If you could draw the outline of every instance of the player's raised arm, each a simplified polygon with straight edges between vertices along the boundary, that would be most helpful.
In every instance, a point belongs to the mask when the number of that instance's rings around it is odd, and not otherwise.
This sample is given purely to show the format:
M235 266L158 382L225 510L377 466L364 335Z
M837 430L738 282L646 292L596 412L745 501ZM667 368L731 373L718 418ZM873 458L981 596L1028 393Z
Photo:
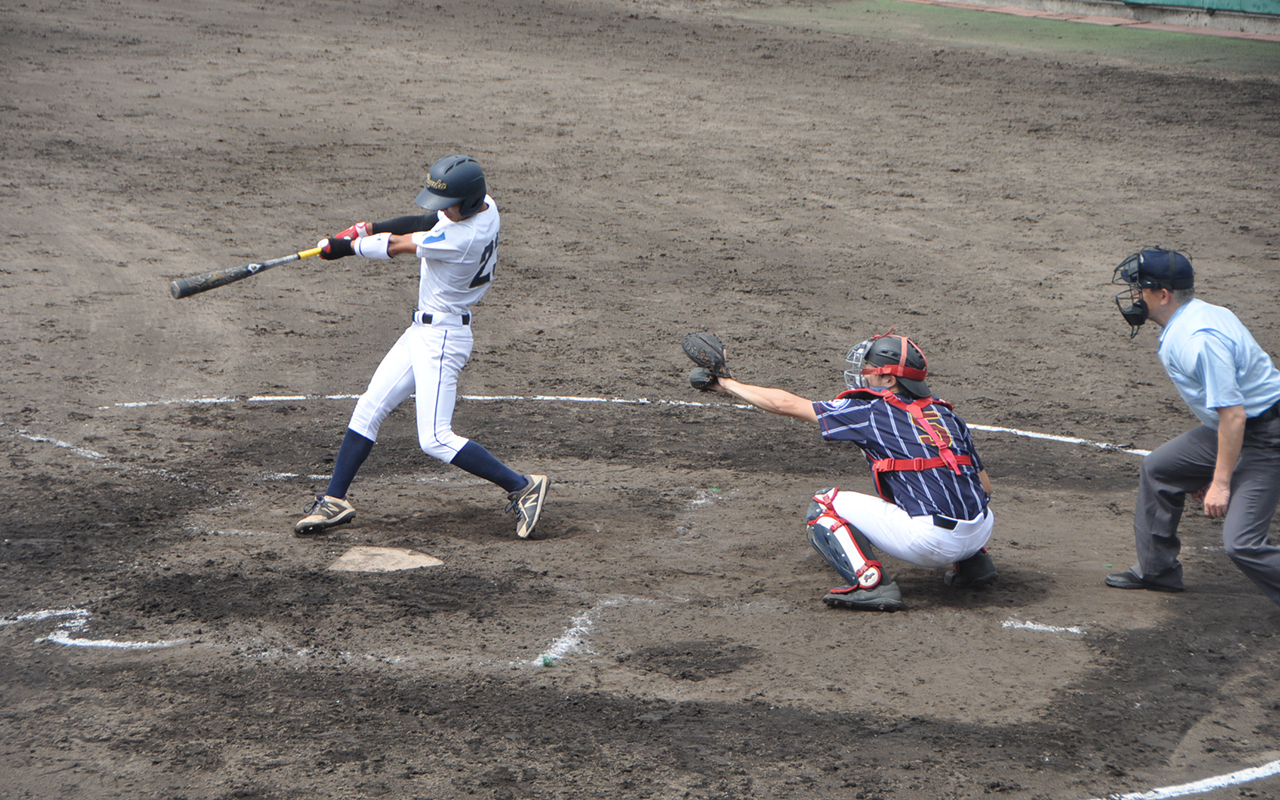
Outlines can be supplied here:
M421 238L428 235L428 232L417 231L412 233L394 233L386 232L376 233L350 240L335 238L322 240L318 245L322 259L332 260L350 255L359 255L374 259L388 259L405 254L416 255Z
M438 212L432 211L427 213L401 216L384 221L371 223L366 221L359 222L341 231L331 238L351 240L381 233L405 234L430 230L438 223Z

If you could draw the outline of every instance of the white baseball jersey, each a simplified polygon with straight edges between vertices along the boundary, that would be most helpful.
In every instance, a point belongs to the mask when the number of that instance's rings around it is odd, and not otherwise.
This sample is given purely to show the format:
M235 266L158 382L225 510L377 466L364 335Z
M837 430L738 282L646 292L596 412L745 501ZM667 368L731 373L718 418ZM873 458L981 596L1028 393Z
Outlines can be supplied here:
M430 313L468 314L471 306L480 301L491 284L496 264L500 218L494 199L486 195L487 209L455 223L441 215L436 225L429 231L415 233L411 236L421 260L418 310Z

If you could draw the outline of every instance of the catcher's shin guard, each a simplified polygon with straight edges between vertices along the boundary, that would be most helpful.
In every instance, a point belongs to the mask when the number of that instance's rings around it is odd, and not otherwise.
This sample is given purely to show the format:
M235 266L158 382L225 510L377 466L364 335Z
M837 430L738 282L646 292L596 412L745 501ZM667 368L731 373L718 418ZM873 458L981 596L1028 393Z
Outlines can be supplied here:
M850 586L868 590L873 589L879 585L884 577L883 565L876 558L875 551L864 533L834 513L830 502L837 490L831 489L816 495L809 508L806 519L810 543Z

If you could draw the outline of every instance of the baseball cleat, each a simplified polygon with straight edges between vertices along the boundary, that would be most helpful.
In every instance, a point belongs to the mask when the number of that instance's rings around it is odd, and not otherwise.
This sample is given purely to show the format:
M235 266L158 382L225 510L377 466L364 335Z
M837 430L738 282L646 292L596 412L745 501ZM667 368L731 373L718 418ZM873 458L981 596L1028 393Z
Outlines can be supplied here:
M538 522L549 483L547 476L537 475L527 475L529 482L523 489L507 494L510 501L505 513L515 512L518 516L517 535L521 538L528 538L533 532Z
M1105 584L1110 587L1124 589L1144 589L1165 592L1181 592L1185 589L1180 586L1172 586L1155 583L1142 579L1132 568L1123 572L1107 575L1105 579Z
M872 589L845 586L833 589L822 599L829 607L892 612L904 609L905 605L899 588L895 581L889 580L880 584Z
M354 508L346 500L325 495L317 495L312 503L307 507L305 516L294 525L295 535L301 536L322 533L330 528L350 522L355 516Z
M952 569L947 571L944 577L945 584L960 588L975 588L989 585L996 582L998 578L998 574L993 562L984 547L978 553L954 564Z

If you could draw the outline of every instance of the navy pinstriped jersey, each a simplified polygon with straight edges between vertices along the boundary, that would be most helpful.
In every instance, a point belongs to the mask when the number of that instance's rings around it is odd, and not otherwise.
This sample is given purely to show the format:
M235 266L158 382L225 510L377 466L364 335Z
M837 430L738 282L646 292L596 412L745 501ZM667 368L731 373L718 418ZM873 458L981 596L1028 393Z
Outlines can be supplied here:
M881 482L894 502L911 516L936 514L960 520L972 520L981 515L990 500L978 477L982 466L966 425L951 409L935 403L928 406L925 412L935 426L941 424L952 440L949 445L954 454L970 456L973 465L961 465L958 475L947 467L917 471L898 471L881 473ZM935 458L940 454L929 433L915 423L907 411L895 407L882 399L856 397L813 403L825 440L854 442L862 449L870 462L886 458L900 459Z

